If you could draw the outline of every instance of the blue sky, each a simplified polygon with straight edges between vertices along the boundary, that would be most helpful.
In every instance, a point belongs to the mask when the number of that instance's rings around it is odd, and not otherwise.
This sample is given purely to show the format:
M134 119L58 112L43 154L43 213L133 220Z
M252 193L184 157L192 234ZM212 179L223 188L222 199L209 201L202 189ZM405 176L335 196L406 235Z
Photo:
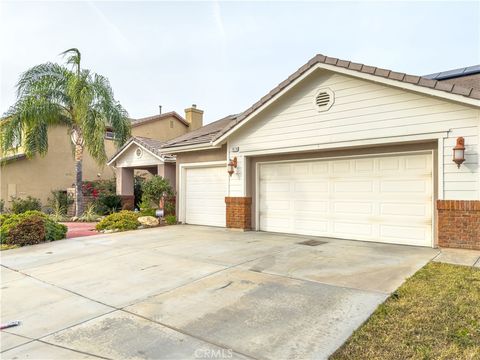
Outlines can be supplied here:
M0 112L4 113L15 100L14 87L20 73L33 65L48 61L62 62L58 54L67 48L76 47L83 53L83 66L109 77L117 98L134 118L157 114L160 103L165 111L175 110L183 115L183 109L193 103L205 111L205 122L211 122L226 115L243 111L317 53L414 74L426 74L480 63L480 2L225 2L2 2L0 6L0 37L1 77Z

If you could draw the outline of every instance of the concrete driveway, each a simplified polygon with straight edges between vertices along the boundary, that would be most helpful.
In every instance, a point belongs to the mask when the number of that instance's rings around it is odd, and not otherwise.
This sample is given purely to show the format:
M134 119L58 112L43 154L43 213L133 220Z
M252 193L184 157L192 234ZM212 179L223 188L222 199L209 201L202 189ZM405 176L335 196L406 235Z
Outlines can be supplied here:
M131 232L71 239L1 252L1 321L21 320L22 325L1 332L1 359L84 359L97 358L120 359L228 359L232 358L287 359L325 358L344 342L359 325L366 320L378 305L407 278L439 253L433 249L329 239L316 246L302 245L298 243L313 238L254 232L234 232L218 228L179 225Z

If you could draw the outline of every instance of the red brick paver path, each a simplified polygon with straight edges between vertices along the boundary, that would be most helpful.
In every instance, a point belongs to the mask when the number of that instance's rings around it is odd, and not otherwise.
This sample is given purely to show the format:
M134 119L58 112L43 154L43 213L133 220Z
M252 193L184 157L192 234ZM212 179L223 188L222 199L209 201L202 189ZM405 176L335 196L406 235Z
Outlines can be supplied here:
M98 235L99 233L95 231L95 225L98 223L76 222L64 222L63 224L67 226L68 228L67 234L66 238L73 238L87 236Z

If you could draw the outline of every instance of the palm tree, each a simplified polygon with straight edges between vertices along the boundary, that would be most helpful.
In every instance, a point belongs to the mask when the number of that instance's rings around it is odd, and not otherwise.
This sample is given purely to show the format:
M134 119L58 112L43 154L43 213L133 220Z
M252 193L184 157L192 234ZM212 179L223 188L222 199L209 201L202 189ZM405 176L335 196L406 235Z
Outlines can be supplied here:
M25 72L21 75L17 85L17 101L6 113L0 127L0 135L1 149L3 153L19 146L19 139L27 157L31 157L36 154L45 155L48 150L48 130L50 126L64 125L68 127L73 148L75 163L75 186L76 194L75 203L76 207L75 215L80 216L83 212L82 175L82 162L85 149L100 164L105 164L107 159L104 143L104 135L107 128L114 129L116 146L120 146L130 137L130 122L126 111L115 98L108 79L89 70L81 68L81 55L78 49L72 48L62 53L66 58L67 65L63 66L55 63L47 63L35 66Z

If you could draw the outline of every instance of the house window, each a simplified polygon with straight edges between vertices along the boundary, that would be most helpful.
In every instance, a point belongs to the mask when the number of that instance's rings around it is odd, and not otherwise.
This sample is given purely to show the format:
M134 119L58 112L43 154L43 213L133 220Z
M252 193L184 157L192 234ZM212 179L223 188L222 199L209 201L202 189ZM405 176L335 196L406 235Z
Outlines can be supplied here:
M115 133L112 131L106 131L105 134L105 139L109 140L113 140L115 137Z
M22 140L21 136L17 135L14 135L12 143L12 149L14 149L18 148L22 146Z
M317 91L315 95L313 103L317 110L317 111L321 112L326 111L330 109L334 102L334 94L332 90L328 88L324 88L317 90Z

